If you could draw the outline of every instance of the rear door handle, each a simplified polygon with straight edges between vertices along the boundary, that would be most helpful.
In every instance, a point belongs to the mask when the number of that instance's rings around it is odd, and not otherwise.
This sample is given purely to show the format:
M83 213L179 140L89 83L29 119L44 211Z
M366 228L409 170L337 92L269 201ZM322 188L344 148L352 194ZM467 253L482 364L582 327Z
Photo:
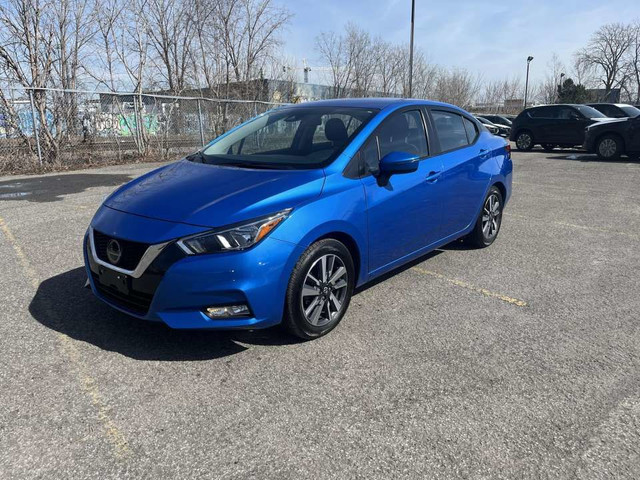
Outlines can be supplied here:
M431 183L435 183L438 179L440 177L441 173L440 171L431 171L427 176L425 179L426 182Z
M489 153L489 150L484 148L481 148L479 152L480 157L484 158L488 157Z

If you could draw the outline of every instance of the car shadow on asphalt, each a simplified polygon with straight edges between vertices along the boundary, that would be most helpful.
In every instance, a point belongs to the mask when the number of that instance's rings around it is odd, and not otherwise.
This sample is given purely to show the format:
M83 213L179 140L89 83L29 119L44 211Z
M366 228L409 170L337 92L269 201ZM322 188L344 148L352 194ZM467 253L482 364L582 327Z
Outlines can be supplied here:
M173 330L163 323L140 320L122 313L108 306L95 297L88 288L82 288L86 280L86 271L80 267L50 278L41 283L29 306L29 310L34 319L46 327L80 341L86 342L108 351L112 351L137 360L178 361L200 361L230 356L248 349L247 345L266 345L275 346L293 344L300 341L278 328L250 331L229 331L221 332L202 330Z
M365 284L355 289L354 296L364 292L369 289L395 276L420 264L440 254L444 253L456 241L451 244L445 246L432 251L405 264L384 274Z
M25 201L42 203L62 200L64 195L79 193L94 187L115 187L131 180L131 176L127 174L95 174L78 173L74 174L38 176L5 181L0 182L0 200Z

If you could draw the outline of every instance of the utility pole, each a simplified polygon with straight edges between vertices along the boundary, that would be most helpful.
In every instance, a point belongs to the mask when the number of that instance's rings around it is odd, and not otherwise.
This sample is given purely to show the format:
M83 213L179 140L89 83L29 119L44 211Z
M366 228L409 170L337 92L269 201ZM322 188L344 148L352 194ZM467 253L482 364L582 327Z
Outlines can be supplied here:
M412 96L412 87L413 65L414 39L414 30L415 8L415 0L412 0L411 15L410 43L409 70L408 95L410 99Z
M529 72L530 68L530 62L535 58L532 56L528 56L527 61L526 79L525 86L524 109L525 107L525 110L527 106L528 94Z

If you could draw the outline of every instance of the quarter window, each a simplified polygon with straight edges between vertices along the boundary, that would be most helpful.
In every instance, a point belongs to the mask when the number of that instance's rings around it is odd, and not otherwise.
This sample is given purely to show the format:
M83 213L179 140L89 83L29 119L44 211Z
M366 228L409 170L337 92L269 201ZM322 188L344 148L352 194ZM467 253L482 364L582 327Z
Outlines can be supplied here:
M478 134L478 131L476 126L473 122L468 119L463 117L463 121L467 136L468 140L469 145L470 144L474 143L476 138Z
M379 172L379 156L377 139L377 135L372 135L365 144L360 151L361 163L363 167L365 175L369 173L376 174Z
M466 146L470 143L467 138L467 131L463 122L463 116L451 112L435 110L431 112L434 120L435 128L439 138L442 151L444 152Z

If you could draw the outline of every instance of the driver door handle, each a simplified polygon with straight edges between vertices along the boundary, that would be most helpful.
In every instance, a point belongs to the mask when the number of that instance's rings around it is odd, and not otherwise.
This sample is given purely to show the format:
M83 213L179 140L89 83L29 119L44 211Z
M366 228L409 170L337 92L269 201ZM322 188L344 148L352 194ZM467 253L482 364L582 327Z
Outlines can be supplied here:
M424 180L428 183L435 183L438 179L440 177L441 173L440 171L431 171Z

